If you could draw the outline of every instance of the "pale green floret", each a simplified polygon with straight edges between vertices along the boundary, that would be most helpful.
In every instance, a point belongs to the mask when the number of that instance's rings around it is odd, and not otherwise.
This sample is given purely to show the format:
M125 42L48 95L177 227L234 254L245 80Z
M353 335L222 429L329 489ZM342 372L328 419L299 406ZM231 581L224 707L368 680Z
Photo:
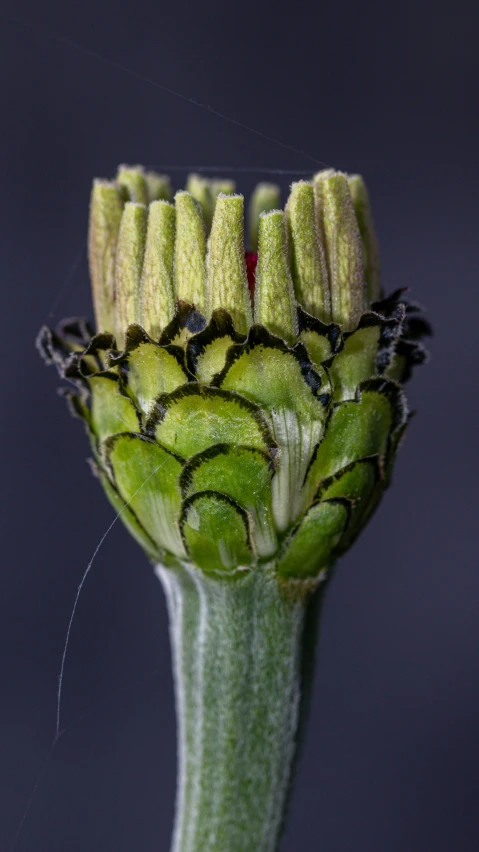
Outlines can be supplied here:
M123 209L123 202L114 183L95 179L92 189L90 207L88 247L89 265L97 330L115 334L115 262L116 246Z
M241 332L246 332L252 323L252 313L246 271L244 247L244 196L220 194L217 199L207 251L207 316L209 317L216 308L224 308L231 314L235 327Z
M116 340L119 347L124 346L125 334L126 330L130 324L140 322L140 286L147 231L147 209L144 205L128 201L125 205L120 227L116 255Z
M186 191L177 192L175 209L165 201L171 194L169 177L145 170L140 166L120 166L114 183L95 181L91 198L89 241L89 259L98 331L116 333L118 345L122 345L128 324L139 321L155 339L174 316L176 298L195 305L207 317L220 306L230 312L238 329L246 332L252 321L244 257L243 197L233 194L234 182L190 174ZM280 202L279 186L263 182L254 189L249 208L251 246L259 249L255 293L255 320L291 342L298 336L296 300L310 313L325 322L335 321L352 330L368 305L366 277L370 301L380 298L379 257L367 191L360 175L348 176L330 169L316 174L312 182L300 181L293 184L285 213L271 208ZM146 212L143 201L152 203L146 228ZM207 259L207 233L212 229Z
M314 178L316 210L319 221L319 229L324 241L331 297L332 319L347 329L353 329L367 306L361 238L346 175L329 170L318 174Z
M379 245L373 221L368 191L363 178L359 175L348 175L348 182L361 236L364 260L365 274L369 303L381 299L380 263Z
M175 197L176 213L175 272L175 291L178 299L194 304L199 311L205 314L206 306L206 268L205 264L206 246L205 226L199 203L187 191L178 191Z
M140 322L148 334L157 340L165 326L173 319L175 308L174 277L175 229L176 214L174 206L167 201L159 200L151 203L149 207L146 245L141 280L140 311Z
M117 182L120 188L125 193L125 201L127 200L146 205L149 199L146 177L142 166L134 166L122 165L118 168L117 175Z
M296 298L306 311L324 322L331 322L331 307L328 274L324 248L319 239L316 222L314 190L311 183L301 181L292 184L291 191L286 207L286 211L289 230L292 267Z
M211 227L217 199L220 194L230 195L234 194L236 186L234 181L227 179L215 179L207 178L195 173L190 173L187 178L186 189L200 203L207 232L209 232Z
M298 332L297 309L291 273L289 268L284 211L275 210L259 215L259 251L256 271L254 316L255 322L265 325L270 331L280 336L290 343L297 337Z
M281 193L280 188L277 184L264 182L258 184L253 191L250 201L248 211L248 223L249 247L253 252L257 252L258 248L258 237L259 217L262 212L268 212L275 209L279 209L281 205Z
M172 192L170 179L168 175L159 174L153 171L149 171L145 173L145 178L147 186L148 196L149 201L161 200L172 201L173 196Z
M236 184L233 180L227 179L214 178L208 180L210 188L212 199L213 211L215 206L217 197L221 194L225 194L229 195L235 193L236 189Z
M187 178L186 189L201 205L204 220L208 231L210 229L213 215L213 202L210 181L202 176L194 173L190 173Z

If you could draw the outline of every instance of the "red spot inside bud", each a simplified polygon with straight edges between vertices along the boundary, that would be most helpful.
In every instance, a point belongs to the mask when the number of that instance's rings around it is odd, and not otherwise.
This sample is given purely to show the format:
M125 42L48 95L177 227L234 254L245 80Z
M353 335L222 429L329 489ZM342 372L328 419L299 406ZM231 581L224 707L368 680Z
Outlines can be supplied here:
M258 257L256 253L250 251L246 251L245 255L247 276L248 282L249 291L252 299L254 297L256 268Z

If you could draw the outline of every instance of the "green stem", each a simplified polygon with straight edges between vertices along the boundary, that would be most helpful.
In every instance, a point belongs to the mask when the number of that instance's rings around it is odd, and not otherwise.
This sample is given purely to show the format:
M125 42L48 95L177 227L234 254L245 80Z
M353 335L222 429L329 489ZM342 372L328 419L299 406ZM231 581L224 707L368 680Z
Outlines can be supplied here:
M291 589L281 589L271 571L266 569L245 573L237 572L234 578L222 579L206 575L194 566L185 564L175 569L156 566L168 599L176 691L179 750L179 771L176 819L171 852L274 852L277 848L286 807L303 701L301 679L307 666L308 646L313 647L307 622L313 620L316 607L309 604L319 596L291 594Z

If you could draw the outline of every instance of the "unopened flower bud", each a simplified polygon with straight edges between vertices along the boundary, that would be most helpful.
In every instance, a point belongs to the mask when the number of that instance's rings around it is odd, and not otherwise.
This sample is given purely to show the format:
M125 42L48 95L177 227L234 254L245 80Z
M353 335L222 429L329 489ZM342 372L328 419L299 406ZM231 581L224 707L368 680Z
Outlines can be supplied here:
M149 171L144 173L147 186L148 198L150 202L158 200L172 201L173 195L172 196L171 184L169 176L151 171Z
M149 201L147 182L144 170L142 166L133 166L123 165L118 168L117 177L117 182L120 188L123 192L126 200L146 205Z
M176 292L178 299L193 304L204 314L206 306L206 270L205 266L206 244L205 224L202 215L200 206L190 193L183 191L178 191L175 197L176 214L177 218L176 223L175 264Z
M223 308L228 310L238 331L246 332L252 322L252 313L246 271L244 243L244 196L220 194L217 199L207 251L207 313L209 317L216 308Z
M92 192L89 249L97 334L84 321L66 320L56 330L42 329L37 343L42 354L70 383L67 393L72 412L84 421L92 446L94 468L116 513L155 565L166 591L170 615L181 738L178 806L173 852L277 850L287 799L309 658L321 586L370 518L390 482L395 456L409 420L403 383L426 353L417 339L430 331L414 305L406 305L401 290L371 305L379 290L369 205L362 180L331 171L293 185L286 212L269 207L278 203L277 187L256 189L250 209L259 251L254 288L254 323L246 276L242 196L231 194L231 186L190 175L188 191L177 192L174 205L152 197L166 191L167 184L137 168L121 167L116 183L95 182ZM250 276L254 278L256 255L248 253ZM363 252L370 289L368 297L364 276Z
M230 179L214 178L209 180L211 194L213 205L213 211L217 199L220 194L229 195L234 194L236 190L236 182Z
M186 189L196 200L201 206L202 211L205 224L208 231L211 227L213 212L213 199L211 189L211 182L206 178L198 174L192 173L187 176Z
M250 250L254 252L258 252L258 238L259 218L262 212L268 212L272 210L279 209L281 205L281 193L280 188L277 184L266 182L262 182L256 186L251 196L248 211L248 223L249 245Z
M353 329L367 306L361 238L347 178L343 173L328 171L315 175L314 186L319 227L324 242L331 298L332 319L347 329Z
M293 277L297 301L303 306L306 311L325 322L331 322L331 305L328 276L324 247L319 238L316 220L314 190L311 183L302 181L293 184L286 208L289 230Z
M275 210L260 215L259 224L259 250L256 274L254 317L256 323L262 323L271 331L289 342L293 342L298 333L297 310L292 278L288 258L284 211Z
M365 182L360 175L348 175L348 182L361 236L367 292L369 302L375 302L381 298L380 265L379 245L373 221L369 196Z
M173 205L163 199L151 203L149 207L146 243L141 279L141 323L149 335L155 339L159 338L162 330L173 318L175 310L174 275L175 225L176 213Z
M114 183L100 180L96 180L93 185L91 196L88 244L89 264L95 316L98 329L110 333L115 333L116 322L115 315L115 263L116 247L123 210L123 201Z
M118 237L115 272L116 278L116 334L118 346L122 346L124 342L125 332L129 325L140 321L140 286L147 231L147 209L144 205L131 202L127 202L124 209Z

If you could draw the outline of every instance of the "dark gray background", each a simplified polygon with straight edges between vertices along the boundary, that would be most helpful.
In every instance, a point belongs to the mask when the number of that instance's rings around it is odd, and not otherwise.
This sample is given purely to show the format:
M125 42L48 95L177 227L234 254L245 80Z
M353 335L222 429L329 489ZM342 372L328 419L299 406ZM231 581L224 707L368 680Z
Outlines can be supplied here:
M114 514L88 471L86 439L55 393L57 377L43 368L32 345L40 324L91 310L84 249L90 178L111 175L119 162L223 164L309 169L309 161L50 37L44 27L272 136L309 152L317 160L366 175L374 203L387 289L410 284L413 296L427 305L436 329L430 366L420 368L408 392L417 412L398 462L394 485L369 528L339 568L325 606L310 730L283 848L284 852L417 852L477 849L479 776L478 704L479 572L477 553L477 313L479 308L477 218L477 32L472 3L457 1L442 11L434 3L293 2L282 11L276 3L165 2L86 0L80 4L19 0L1 6L1 145L2 431L2 554L0 609L0 849L9 850L55 731L57 675L70 612L80 577ZM166 614L161 588L141 553L118 523L99 553L80 600L67 661L61 725L66 728L42 777L15 849L19 852L167 852L173 813L175 777L175 729ZM247 174L239 185L249 192L253 178ZM66 281L80 251L82 260Z

